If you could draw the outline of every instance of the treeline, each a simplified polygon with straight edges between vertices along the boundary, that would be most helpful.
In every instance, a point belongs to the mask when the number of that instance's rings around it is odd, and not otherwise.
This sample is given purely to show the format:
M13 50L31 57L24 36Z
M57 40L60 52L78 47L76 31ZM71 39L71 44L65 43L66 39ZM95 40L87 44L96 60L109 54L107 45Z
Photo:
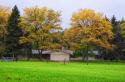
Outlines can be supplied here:
M99 52L102 58L105 59L116 60L125 59L124 53L125 49L125 23L124 19L120 20L117 20L115 16L114 16L110 19L102 14L90 9L82 9L72 14L70 28L63 30L63 27L61 27L61 13L52 9L47 8L47 7L40 8L36 7L26 8L25 7L23 15L20 16L20 13L16 5L14 7L11 12L10 9L6 7L0 6L0 51L1 57L4 56L12 56L16 58L16 60L18 55L23 55L25 54L28 58L31 56L32 52L33 49L39 51L39 59L42 59L42 51L47 50L61 50L62 48L69 49L75 51L80 51L84 60L88 59L89 53L95 50Z

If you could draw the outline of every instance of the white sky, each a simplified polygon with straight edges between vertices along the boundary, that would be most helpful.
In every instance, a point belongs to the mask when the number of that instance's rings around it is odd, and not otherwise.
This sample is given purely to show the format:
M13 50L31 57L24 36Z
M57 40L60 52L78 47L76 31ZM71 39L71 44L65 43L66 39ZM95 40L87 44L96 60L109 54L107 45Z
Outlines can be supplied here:
M122 19L120 18L125 17L125 0L0 0L0 5L3 5L8 6L12 8L15 5L17 5L21 12L22 13L24 8L28 7L32 7L36 6L41 7L48 7L62 12L62 26L65 28L69 27L69 24L71 16L73 12L77 11L82 8L84 9L85 8L89 8L93 9L98 12L100 12L106 14L107 17L111 18L112 15L115 15L118 19Z

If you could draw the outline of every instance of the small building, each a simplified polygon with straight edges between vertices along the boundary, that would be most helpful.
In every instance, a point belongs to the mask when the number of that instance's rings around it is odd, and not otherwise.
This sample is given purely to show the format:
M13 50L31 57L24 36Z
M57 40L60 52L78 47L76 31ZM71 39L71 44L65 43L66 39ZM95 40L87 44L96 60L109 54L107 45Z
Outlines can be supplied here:
M73 51L67 50L62 50L60 51L42 51L42 58L45 59L53 61L70 61L70 55L74 54L73 53ZM33 53L37 54L39 52L37 50L33 50Z
M70 54L69 53L61 52L51 52L50 56L50 60L53 61L69 61L70 59Z

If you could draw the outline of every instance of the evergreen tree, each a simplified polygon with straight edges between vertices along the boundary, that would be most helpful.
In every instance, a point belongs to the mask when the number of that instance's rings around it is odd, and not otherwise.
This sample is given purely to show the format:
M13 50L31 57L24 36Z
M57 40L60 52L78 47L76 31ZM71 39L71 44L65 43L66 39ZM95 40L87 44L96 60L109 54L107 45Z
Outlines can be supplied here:
M112 31L114 35L113 34L114 38L111 40L109 40L110 43L115 45L113 50L109 51L105 50L102 50L103 53L102 54L104 59L116 60L117 58L117 60L120 59L121 53L122 55L121 49L122 51L122 44L123 46L122 39L120 33L120 25L121 21L118 21L115 16L114 14L111 19L110 20L110 21L112 25ZM107 18L106 17L106 19L107 19Z
M114 14L111 19L112 29L113 27L113 32L116 33L120 30L118 30L119 28L119 23L116 18Z
M105 14L105 18L107 21L111 21L110 20Z
M121 50L120 55L121 53L120 59L125 60L125 53L124 55L125 51L125 21L123 17L122 20L120 22L120 31L121 43L119 44L120 48L120 52Z
M6 54L10 56L11 55L13 55L14 58L15 54L16 56L18 51L21 47L21 45L19 43L19 39L22 35L22 31L18 24L20 23L19 17L20 19L20 13L16 5L15 5L13 9L12 8L12 12L9 18L7 28L7 33L5 38L6 50Z
M116 18L114 14L112 18L111 17L112 30L114 35L114 39L113 37L112 41L109 41L112 43L116 46L113 51L112 51L108 53L110 57L108 57L112 60L115 59L119 59L121 54L121 47L122 41L121 43L120 29L120 22L119 20L118 22Z
M111 17L111 22L113 30L114 36L114 42L116 43L120 42L121 38L120 40L120 33L119 35L120 31L120 22L118 21L117 20L115 16L113 15L112 19Z

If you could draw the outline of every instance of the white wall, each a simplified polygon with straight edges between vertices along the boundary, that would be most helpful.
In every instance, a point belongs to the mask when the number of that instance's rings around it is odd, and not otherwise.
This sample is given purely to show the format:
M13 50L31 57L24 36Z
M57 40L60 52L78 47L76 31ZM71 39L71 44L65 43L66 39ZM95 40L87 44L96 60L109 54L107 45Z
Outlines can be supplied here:
M50 56L50 60L55 61L65 61L63 60L69 61L70 55L62 52L52 52Z

